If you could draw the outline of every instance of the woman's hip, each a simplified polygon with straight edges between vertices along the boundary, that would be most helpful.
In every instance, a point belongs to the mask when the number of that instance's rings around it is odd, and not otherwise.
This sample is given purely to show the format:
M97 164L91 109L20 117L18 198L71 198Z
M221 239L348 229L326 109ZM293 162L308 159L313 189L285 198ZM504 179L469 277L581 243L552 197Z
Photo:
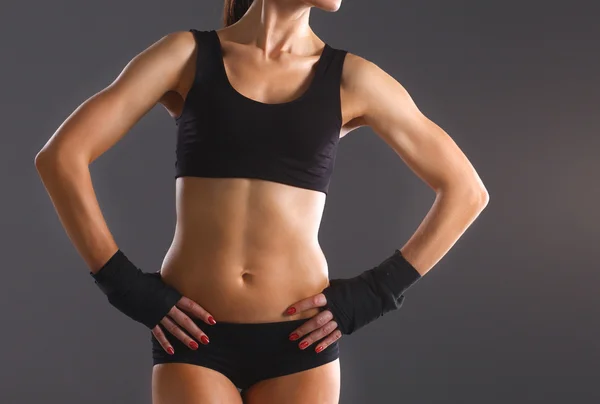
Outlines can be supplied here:
M174 354L168 354L152 335L152 344L153 364L176 363L185 363L209 368L224 374L240 389L244 389L261 380L309 369L334 361L339 357L339 346L337 341L318 354L312 346L299 350L298 343L289 340L289 334L303 323L304 319L287 321L262 323L242 323L220 322L210 326L198 320L197 325L206 333L211 341L205 345L201 344L195 351L173 337L168 338L174 347Z

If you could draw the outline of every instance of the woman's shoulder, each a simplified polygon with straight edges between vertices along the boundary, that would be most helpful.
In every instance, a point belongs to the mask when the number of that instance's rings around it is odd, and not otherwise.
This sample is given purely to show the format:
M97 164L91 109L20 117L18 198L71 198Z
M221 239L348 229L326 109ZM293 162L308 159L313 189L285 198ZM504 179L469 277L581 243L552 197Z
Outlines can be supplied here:
M171 52L175 52L177 54L183 53L188 55L194 51L196 43L196 37L198 30L192 29L187 30L183 30L173 31L169 32L159 39L167 45Z
M342 72L342 84L349 89L353 88L358 89L365 85L371 79L375 76L383 74L383 70L374 62L353 52L345 51L346 55L344 61Z

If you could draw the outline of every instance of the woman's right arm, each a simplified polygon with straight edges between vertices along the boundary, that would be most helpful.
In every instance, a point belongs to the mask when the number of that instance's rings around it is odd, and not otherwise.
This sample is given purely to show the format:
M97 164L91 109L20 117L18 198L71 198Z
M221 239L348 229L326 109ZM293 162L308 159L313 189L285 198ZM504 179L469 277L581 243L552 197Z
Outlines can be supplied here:
M104 219L93 189L89 166L93 161L118 142L167 92L177 90L185 67L194 52L194 46L188 34L180 31L168 34L134 57L111 84L85 101L64 121L35 158L35 165L60 219L70 239L93 273L97 272L118 249Z
M215 323L211 315L194 301L180 294L154 274L144 273L132 264L118 248L105 222L93 189L89 167L91 163L115 144L169 91L177 91L188 62L195 54L195 40L187 32L179 31L165 36L134 57L125 67L113 83L81 104L63 123L35 157L35 164L67 234L89 267L98 285L108 297L109 302L129 317L148 326L163 348L172 354L174 349L159 324L192 349L197 349L198 345L190 336L205 344L209 342L206 334L188 317L187 312L211 325Z

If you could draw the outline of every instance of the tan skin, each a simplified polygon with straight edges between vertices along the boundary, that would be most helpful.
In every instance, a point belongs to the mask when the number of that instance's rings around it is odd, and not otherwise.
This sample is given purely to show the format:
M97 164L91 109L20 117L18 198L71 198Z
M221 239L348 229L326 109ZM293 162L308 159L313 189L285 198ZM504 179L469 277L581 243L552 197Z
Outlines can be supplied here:
M245 323L284 321L307 318L307 322L296 330L298 346L306 340L309 349L326 348L341 336L329 310L320 311L327 301L321 292L328 284L328 265L317 238L325 201L324 193L257 179L184 177L176 180L177 224L174 239L161 268L163 279L185 295L152 332L166 351L173 348L166 337L179 338L195 350L205 335L189 318L198 317L209 326L212 320ZM67 118L36 157L36 165L66 232L92 272L96 272L118 249L99 208L91 182L89 164L114 145L158 102L174 117L179 115L192 82L195 66L196 48L192 33L182 31L168 34L133 58L113 83L84 102ZM420 112L404 88L393 78L371 62L349 52L344 63L341 87L343 125L340 138L360 126L370 126L437 195L429 212L401 252L423 276L447 253L487 204L488 194L472 165L448 135ZM230 82L244 96L265 103L282 103L299 97L311 82L312 68L325 44L309 29L309 16L312 6L333 12L339 8L341 0L257 0L239 23L218 31L224 51L224 61ZM153 367L153 403L158 404L207 403L243 403L234 385L221 373L200 366L172 363ZM300 403L309 402L331 404L339 402L340 366L338 360L316 368L259 382L248 390L243 402L251 404ZM296 309L294 315L285 313L290 308Z

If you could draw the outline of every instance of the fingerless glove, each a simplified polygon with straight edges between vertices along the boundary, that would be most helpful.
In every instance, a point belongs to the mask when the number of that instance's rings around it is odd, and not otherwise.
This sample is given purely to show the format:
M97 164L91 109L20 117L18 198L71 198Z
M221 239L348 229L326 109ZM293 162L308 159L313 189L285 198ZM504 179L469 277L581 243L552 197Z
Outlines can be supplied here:
M122 251L118 250L97 273L90 272L97 286L103 291L111 305L134 320L145 325L150 329L154 328L178 301L182 296L178 291L163 281L159 272L151 273L145 273L138 268L124 255Z
M329 286L322 291L328 301L325 308L331 311L340 331L344 334L351 334L390 311L400 308L404 300L404 292L421 278L420 274L402 255L398 248L395 253L377 266L362 273L354 278L344 279L332 279Z

